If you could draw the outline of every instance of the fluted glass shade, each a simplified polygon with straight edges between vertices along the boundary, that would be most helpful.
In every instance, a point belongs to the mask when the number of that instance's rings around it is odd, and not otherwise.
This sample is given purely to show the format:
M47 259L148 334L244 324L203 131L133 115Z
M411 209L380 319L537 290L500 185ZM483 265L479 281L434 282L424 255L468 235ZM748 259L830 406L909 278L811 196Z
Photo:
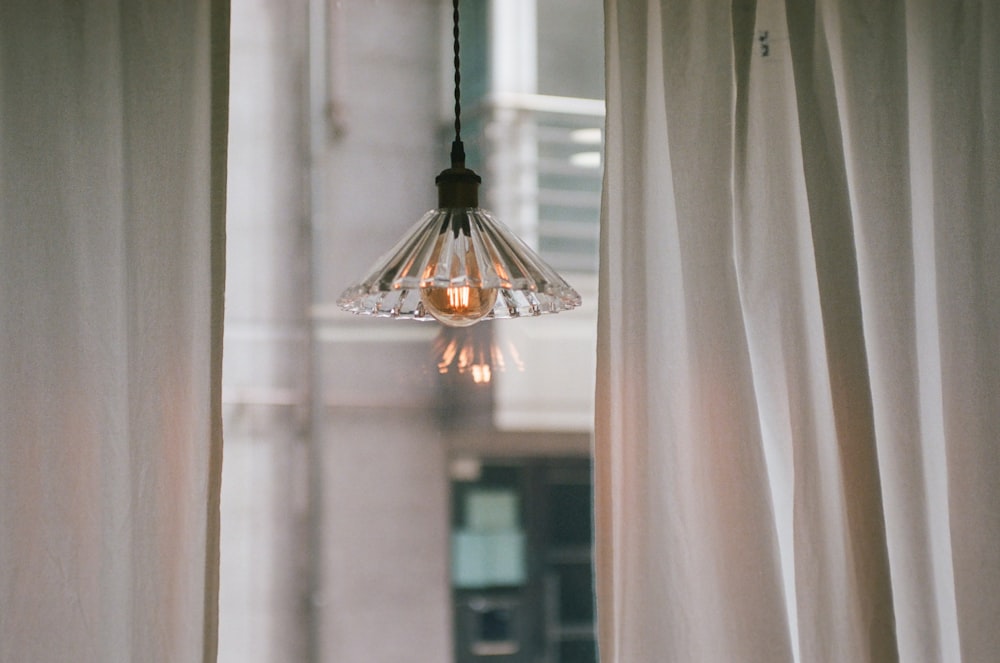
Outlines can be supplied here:
M581 305L580 295L517 236L483 209L476 207L440 207L427 213L392 250L380 259L363 279L345 290L337 302L341 308L352 313L403 319L426 320L436 319L450 326L467 326L484 319L525 317L570 310Z

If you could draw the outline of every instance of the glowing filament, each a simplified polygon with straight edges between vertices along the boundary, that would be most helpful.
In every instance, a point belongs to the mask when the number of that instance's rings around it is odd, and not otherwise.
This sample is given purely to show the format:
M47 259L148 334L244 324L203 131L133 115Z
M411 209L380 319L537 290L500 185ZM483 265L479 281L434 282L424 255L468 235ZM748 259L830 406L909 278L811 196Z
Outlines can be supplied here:
M450 326L461 327L473 324L490 313L496 301L498 292L497 288L481 288L470 286L449 286L447 287L426 287L421 289L421 298L429 313L442 323Z
M454 309L466 309L469 307L470 297L470 291L469 287L465 286L463 287L451 287L447 288L447 294L450 305Z

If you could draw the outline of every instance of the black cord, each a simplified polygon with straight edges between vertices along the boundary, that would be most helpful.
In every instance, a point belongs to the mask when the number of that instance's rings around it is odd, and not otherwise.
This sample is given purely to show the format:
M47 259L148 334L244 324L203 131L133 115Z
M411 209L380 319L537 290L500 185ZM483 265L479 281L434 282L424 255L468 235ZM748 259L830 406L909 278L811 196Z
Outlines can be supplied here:
M453 168L458 167L464 167L465 161L464 146L461 139L461 103L460 84L461 80L460 69L459 17L459 0L453 0L453 13L454 69L455 126L455 139L452 145L451 159Z

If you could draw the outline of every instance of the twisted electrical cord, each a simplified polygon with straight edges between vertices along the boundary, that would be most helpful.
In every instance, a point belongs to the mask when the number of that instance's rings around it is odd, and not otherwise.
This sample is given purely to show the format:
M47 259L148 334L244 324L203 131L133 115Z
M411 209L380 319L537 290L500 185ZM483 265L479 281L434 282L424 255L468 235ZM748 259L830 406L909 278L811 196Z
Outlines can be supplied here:
M453 167L464 167L465 161L464 146L461 139L461 98L460 85L461 81L460 64L459 19L459 0L453 0L453 34L454 68L455 132L455 139L452 146L451 160Z

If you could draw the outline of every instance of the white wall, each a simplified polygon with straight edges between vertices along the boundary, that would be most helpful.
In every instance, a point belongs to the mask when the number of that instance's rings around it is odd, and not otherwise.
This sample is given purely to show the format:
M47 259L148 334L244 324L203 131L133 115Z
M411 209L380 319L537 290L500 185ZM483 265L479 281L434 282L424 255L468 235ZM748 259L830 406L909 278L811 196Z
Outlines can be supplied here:
M449 516L445 445L433 414L436 394L429 354L433 329L430 325L394 323L336 313L318 318L323 408L320 419L323 471L323 571L319 617L321 660L338 663L395 663L406 660L445 662L452 659L448 548ZM335 4L329 25L336 44L332 54L329 96L338 109L339 137L328 134L322 161L324 192L317 236L317 300L327 312L341 290L358 277L436 202L435 175L448 165L448 141L439 141L440 3L435 0L348 0Z

